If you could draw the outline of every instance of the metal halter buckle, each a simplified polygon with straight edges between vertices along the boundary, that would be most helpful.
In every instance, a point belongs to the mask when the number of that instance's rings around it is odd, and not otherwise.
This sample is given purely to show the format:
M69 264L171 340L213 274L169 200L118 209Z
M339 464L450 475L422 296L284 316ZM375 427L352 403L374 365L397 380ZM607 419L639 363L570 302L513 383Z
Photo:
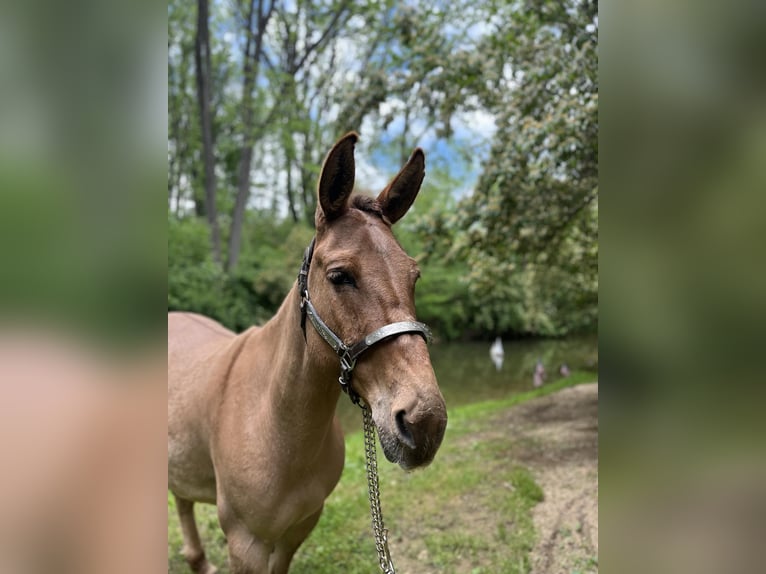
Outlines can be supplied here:
M356 359L351 358L347 349L341 357L340 355L340 375L338 380L342 390L348 395L353 404L360 405L360 396L355 392L351 386L351 381L353 370L356 364Z

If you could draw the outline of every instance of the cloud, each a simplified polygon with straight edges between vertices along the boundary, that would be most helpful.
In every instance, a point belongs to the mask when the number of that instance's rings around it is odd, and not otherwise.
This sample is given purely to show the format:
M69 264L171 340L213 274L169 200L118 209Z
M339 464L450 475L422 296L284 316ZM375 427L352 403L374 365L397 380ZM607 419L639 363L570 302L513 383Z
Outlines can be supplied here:
M388 183L391 175L380 168L370 163L366 154L358 154L356 157L356 185L359 190L369 191L375 193L381 191Z

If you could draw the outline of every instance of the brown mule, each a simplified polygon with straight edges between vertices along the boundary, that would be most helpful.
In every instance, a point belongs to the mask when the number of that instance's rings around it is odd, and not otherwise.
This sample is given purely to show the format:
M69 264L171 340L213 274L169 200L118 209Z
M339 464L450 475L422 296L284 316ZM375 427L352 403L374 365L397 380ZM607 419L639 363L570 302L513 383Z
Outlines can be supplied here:
M275 315L264 327L253 327L238 336L209 318L189 313L168 314L168 484L176 499L184 540L184 555L194 571L207 573L216 571L206 560L194 520L194 501L217 504L220 523L227 538L232 573L286 573L294 553L317 523L325 500L340 479L344 461L343 435L334 411L340 392L338 355L318 331L304 321L305 299L296 283ZM353 372L352 390L370 407L386 458L407 469L428 465L441 444L447 420L446 408L431 365L422 324L415 323L414 288L420 270L392 236L391 227L412 205L424 176L424 154L417 148L405 166L376 199L351 195L355 179L354 156L355 133L349 133L337 142L325 160L319 182L315 242L310 267L305 263L312 307L333 334L348 347L377 332L377 341L360 356ZM386 325L394 332L378 331Z

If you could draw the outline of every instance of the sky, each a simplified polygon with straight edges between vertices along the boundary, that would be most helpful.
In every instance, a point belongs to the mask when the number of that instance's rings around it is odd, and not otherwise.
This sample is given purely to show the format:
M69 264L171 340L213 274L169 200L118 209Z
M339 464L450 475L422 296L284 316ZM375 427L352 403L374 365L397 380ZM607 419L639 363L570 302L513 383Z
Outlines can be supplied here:
M494 115L479 110L456 115L452 125L455 134L449 140L438 136L435 127L427 128L424 122L414 121L410 132L424 134L416 141L411 142L411 148L420 147L424 150L426 157L426 177L428 177L428 165L432 164L448 170L450 176L463 182L461 187L452 192L458 199L471 192L479 176L482 162L488 157L490 143L496 129ZM388 154L382 151L368 150L363 147L364 154L357 157L357 181L362 188L381 189L400 168ZM403 120L400 116L391 123L381 137L383 144L398 140L403 128ZM470 163L463 160L462 155L469 149L474 157ZM376 119L368 118L365 123L372 123Z

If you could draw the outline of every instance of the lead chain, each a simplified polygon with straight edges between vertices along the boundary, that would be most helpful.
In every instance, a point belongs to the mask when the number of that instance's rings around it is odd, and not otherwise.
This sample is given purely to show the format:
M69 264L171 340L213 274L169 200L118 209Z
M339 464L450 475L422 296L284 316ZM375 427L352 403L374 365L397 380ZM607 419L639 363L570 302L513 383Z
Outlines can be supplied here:
M367 405L362 406L363 416L366 467L372 527L381 570L385 574L395 574L395 570L387 544L387 531L384 526L381 508L377 466L377 460L375 430L370 409Z

